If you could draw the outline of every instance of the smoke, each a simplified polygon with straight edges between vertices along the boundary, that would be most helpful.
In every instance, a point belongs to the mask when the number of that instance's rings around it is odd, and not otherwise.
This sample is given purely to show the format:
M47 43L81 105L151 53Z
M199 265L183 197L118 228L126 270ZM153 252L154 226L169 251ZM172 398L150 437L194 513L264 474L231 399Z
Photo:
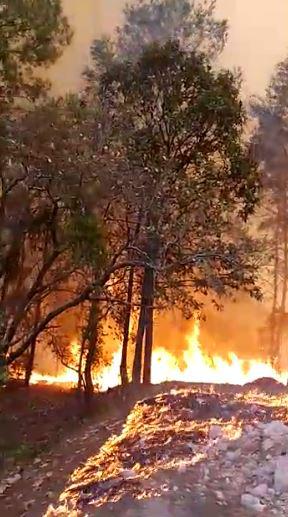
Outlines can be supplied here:
M244 89L246 94L263 94L273 72L274 66L288 54L288 0L217 0L217 11L219 15L228 19L229 25L229 40L221 59L223 64L228 67L241 67L244 77Z
M200 330L200 342L203 350L209 355L218 355L224 358L228 358L228 353L232 351L241 358L246 359L260 359L267 358L268 351L260 337L260 329L266 326L268 313L266 306L254 300L250 299L247 295L242 295L234 302L227 301L224 305L222 311L216 311L209 303L205 308L205 320L201 321ZM165 348L177 357L181 357L182 353L187 346L187 336L191 334L193 327L193 321L184 319L178 311L172 311L164 315L160 315L155 322L155 347L159 346Z
M241 67L244 77L244 90L246 95L263 93L275 66L288 52L288 0L217 0L217 15L221 18L227 18L229 25L229 38L221 60L222 64L231 68L236 67ZM63 94L69 91L76 91L81 87L82 81L81 75L84 68L89 62L89 49L93 39L106 33L111 34L117 24L121 23L121 12L127 0L66 0L62 0L64 9L75 32L74 39L71 45L65 52L63 56L48 72L53 85L54 94Z
M241 68L244 76L243 92L245 96L263 94L273 72L274 67L288 52L288 0L217 0L217 16L228 19L229 35L227 45L221 57L221 65L231 68ZM75 32L74 40L62 57L48 72L53 88L53 93L62 95L70 91L77 91L82 87L82 71L89 62L90 45L94 39L106 33L111 34L117 24L121 23L121 13L126 1L121 0L63 0L63 7ZM266 307L243 296L239 302L226 304L223 312L208 310L206 322L201 325L201 341L209 353L217 353L225 356L231 349L241 357L258 357L266 354L259 349L258 328L264 325L268 312ZM185 336L191 331L192 323L183 320L179 314L171 313L155 320L155 341L157 346L164 346L176 354L186 346Z

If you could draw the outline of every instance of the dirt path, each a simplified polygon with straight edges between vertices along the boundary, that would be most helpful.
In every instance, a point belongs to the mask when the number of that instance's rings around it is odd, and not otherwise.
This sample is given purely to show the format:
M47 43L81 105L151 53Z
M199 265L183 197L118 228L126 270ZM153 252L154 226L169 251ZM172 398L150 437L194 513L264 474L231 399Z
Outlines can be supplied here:
M73 432L70 437L65 439L53 450L35 459L32 465L25 467L20 474L22 478L10 486L0 498L0 513L1 517L41 517L49 505L56 503L68 480L71 474L75 469L83 464L90 456L94 455L111 434L118 433L121 428L123 422L120 420L108 420L101 423L95 419L88 422L78 430Z

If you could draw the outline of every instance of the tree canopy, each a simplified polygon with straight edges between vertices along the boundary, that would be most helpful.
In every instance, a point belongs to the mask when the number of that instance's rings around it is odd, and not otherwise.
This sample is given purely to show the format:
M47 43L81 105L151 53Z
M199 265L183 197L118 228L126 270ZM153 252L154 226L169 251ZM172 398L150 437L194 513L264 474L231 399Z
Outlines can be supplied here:
M0 100L26 96L36 98L44 83L34 75L36 70L40 67L52 63L60 56L63 49L70 41L72 33L67 20L63 14L60 0L12 0L8 2L1 0L0 5L0 61L1 65L0 76Z

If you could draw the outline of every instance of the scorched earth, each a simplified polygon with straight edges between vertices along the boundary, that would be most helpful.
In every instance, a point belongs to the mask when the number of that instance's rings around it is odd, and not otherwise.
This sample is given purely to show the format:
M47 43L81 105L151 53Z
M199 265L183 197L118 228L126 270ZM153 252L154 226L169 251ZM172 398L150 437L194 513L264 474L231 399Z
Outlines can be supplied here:
M168 385L156 388L161 393L136 403L120 431L111 437L103 444L98 453L73 472L57 504L49 506L45 516L90 516L157 517L222 517L246 516L261 513L265 516L285 517L288 513L288 395L285 388L273 381L264 379L242 388Z

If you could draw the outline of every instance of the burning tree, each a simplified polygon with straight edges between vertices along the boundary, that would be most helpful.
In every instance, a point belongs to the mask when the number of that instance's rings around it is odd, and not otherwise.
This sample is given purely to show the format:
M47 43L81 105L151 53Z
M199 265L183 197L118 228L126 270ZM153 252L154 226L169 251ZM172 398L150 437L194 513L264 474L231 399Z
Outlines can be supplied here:
M258 294L254 282L255 268L251 256L252 242L246 234L235 231L235 225L252 213L258 197L259 180L256 166L250 157L249 149L241 141L246 118L239 97L239 85L231 73L226 71L214 72L204 56L182 50L178 42L170 42L162 47L155 44L147 48L137 62L115 59L101 78L100 98L111 119L111 133L107 146L112 154L118 157L115 171L117 184L121 187L122 203L128 213L129 231L134 234L136 242L131 251L148 262L141 274L140 309L132 380L149 382L153 334L153 311L158 299L163 309L178 300L185 306L189 300L190 306L200 308L194 292L207 293L211 291L223 295L241 287L252 294ZM142 373L143 346L145 359Z
M287 174L288 156L288 58L278 65L264 99L256 99L252 106L253 113L257 116L259 124L253 138L253 144L257 158L261 161L264 190L263 211L264 213L260 228L265 231L267 235L268 247L273 281L272 286L272 303L269 327L271 354L275 361L279 358L281 346L287 327L288 252L288 178Z
M174 8L178 16L172 34L176 41L152 43L135 59L123 51L125 27L119 34L118 49L102 60L102 67L87 74L89 87L83 97L47 102L30 111L18 108L17 116L9 121L8 151L2 167L1 332L0 365L7 367L28 352L27 377L31 372L37 337L52 330L61 315L78 306L85 314L78 371L89 395L93 390L92 373L103 319L110 315L124 321L123 332L122 380L127 381L127 348L132 310L138 317L133 375L134 382L150 382L154 313L177 304L187 317L202 307L198 296L213 293L215 299L242 288L254 296L258 294L255 282L254 244L244 228L247 217L252 213L258 198L259 183L257 169L242 138L246 119L239 97L239 83L229 71L214 72L205 54L193 50L197 42L213 56L220 50L225 38L226 24L213 22L214 3L204 4L182 2L178 11L174 2L155 3L136 4L135 11L160 16L161 12L168 16L163 32L163 39ZM128 22L133 24L134 14L128 8L126 15ZM184 33L179 29L184 18L188 22ZM198 20L197 30L193 33L193 16ZM57 351L63 358L65 349ZM131 46L135 38L131 31Z
M0 165L1 187L0 219L1 229L1 253L0 268L1 290L1 315L0 376L2 377L3 350L5 347L2 340L3 334L7 330L6 325L7 305L4 301L8 296L11 300L11 284L15 288L16 284L20 285L25 275L23 269L21 275L19 271L23 265L24 243L23 235L29 237L31 244L37 233L36 226L40 227L43 223L44 212L41 219L40 213L32 215L27 206L28 195L27 189L31 184L31 177L18 154L17 165L15 159L16 155L15 148L19 149L16 143L14 130L18 122L20 105L33 102L45 92L47 84L34 74L36 70L56 60L71 38L71 32L67 20L62 13L60 0L50 0L31 2L24 0L17 1L12 0L7 3L1 4L0 23L0 111L1 118L0 127L0 144L1 148Z

